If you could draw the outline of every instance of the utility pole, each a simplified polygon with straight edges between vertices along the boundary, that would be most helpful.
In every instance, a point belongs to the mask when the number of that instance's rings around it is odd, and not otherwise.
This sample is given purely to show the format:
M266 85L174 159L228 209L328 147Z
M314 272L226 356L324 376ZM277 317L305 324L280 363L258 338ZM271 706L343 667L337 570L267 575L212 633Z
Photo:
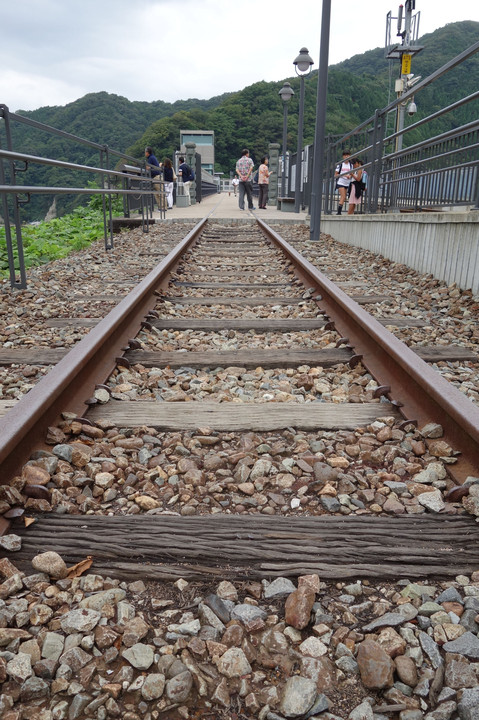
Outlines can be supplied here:
M397 18L393 18L390 11L387 16L386 35L386 58L391 59L400 59L400 70L399 77L395 82L395 91L398 99L413 87L422 77L415 78L411 70L411 63L412 57L424 48L416 44L419 32L419 25L420 13L413 14L415 7L415 0L405 0L405 5L399 5ZM403 145L404 115L406 107L406 100L398 103L396 108L395 141L395 154L399 153L402 149ZM396 157L393 162L393 173L390 191L391 205L392 210L397 209L399 188L398 184L400 163L400 158ZM393 19L397 21L397 28L396 37L401 37L401 44L391 44L391 28ZM418 110L413 99L408 108L408 114L412 115Z
M415 78L411 70L411 63L412 57L422 50L423 46L417 45L419 26L420 13L413 14L415 7L415 0L405 0L405 4L399 6L397 18L392 16L390 11L387 16L386 43L386 58L391 59L399 58L400 62L400 70L399 77L395 83L395 90L398 99L415 85L421 78ZM399 152L402 148L404 123L405 103L397 104L395 132L398 133L395 144L395 151ZM391 27L393 19L397 21L397 30L396 37L401 37L401 44L391 45ZM408 108L408 114L413 115L417 109L413 99Z

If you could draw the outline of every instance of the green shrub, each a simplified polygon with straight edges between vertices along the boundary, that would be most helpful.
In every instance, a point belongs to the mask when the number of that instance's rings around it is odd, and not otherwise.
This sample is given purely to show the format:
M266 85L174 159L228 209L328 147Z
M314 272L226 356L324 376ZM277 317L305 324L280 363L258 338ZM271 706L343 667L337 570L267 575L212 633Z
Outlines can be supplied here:
M101 195L93 195L87 206L74 209L72 213L37 225L22 225L22 235L24 252L25 266L29 267L43 264L53 260L67 256L70 252L79 250L89 246L93 242L103 237L104 229ZM5 228L0 226L0 276L7 276L9 270L6 243ZM122 198L115 196L112 205L114 215L123 215ZM18 257L16 245L14 228L12 226L12 235L14 242L14 255L17 266Z

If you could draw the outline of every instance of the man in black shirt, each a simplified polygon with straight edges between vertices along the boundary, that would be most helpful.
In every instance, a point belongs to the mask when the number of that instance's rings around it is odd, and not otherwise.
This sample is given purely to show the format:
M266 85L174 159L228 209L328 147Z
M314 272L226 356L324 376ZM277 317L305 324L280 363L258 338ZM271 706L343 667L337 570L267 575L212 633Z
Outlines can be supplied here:
M191 205L190 189L191 179L191 169L187 163L186 164L185 159L182 155L179 159L180 164L178 168L178 173L181 177L184 187L184 193L187 198L187 204Z

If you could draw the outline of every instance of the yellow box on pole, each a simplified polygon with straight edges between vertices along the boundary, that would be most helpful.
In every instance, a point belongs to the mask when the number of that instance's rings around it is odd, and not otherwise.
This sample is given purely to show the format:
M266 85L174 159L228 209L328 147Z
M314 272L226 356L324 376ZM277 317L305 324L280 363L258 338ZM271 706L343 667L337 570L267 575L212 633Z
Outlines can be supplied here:
M401 73L402 75L406 75L410 73L411 71L411 61L412 55L410 54L403 54L402 57L402 64Z

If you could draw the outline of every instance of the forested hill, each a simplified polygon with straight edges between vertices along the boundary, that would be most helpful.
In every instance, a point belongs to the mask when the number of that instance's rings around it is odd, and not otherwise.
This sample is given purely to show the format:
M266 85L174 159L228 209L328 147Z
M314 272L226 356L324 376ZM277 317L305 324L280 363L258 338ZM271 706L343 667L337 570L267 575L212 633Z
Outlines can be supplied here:
M151 102L131 102L125 98L104 92L90 94L63 107L46 107L20 114L140 158L146 144L152 145L160 159L170 155L178 148L180 128L215 130L216 169L228 175L242 147L248 146L255 160L267 151L269 142L282 142L283 109L278 92L284 80L276 82L258 82L239 91L204 100L192 99L169 104L159 100ZM373 115L375 110L385 106L395 97L393 80L399 75L399 62L385 60L383 48L376 48L329 68L326 132L331 134L344 133ZM477 41L479 34L479 22L466 21L450 24L421 38L419 42L425 49L412 60L412 71L424 78ZM476 80L479 75L479 53L458 68L415 97L420 118L477 90ZM52 137L26 126L15 125L13 130L14 146L19 151L83 163L98 164L98 155L86 147L74 147L64 139ZM304 137L305 143L312 142L314 134L317 81L317 71L306 79ZM284 79L291 83L296 93L290 103L288 126L288 148L295 149L299 95L299 79L295 76ZM29 177L46 185L54 185L59 182L58 171L53 168L31 167ZM32 219L43 217L52 198L36 197L24 211ZM460 110L454 120L456 125L466 121L471 112L477 118L477 108L469 106ZM70 208L76 200L63 195L59 200L60 211ZM74 184L62 177L60 185Z
M100 144L106 144L115 149L123 151L156 120L173 115L180 111L199 108L206 111L218 105L228 97L229 93L206 100L192 99L168 103L158 100L150 102L130 101L124 97L104 92L90 93L75 101L64 106L46 106L33 111L18 110L18 114L34 119L39 122L61 129L78 136ZM37 133L29 127L21 130L19 125L14 137L22 136L22 142L35 142L34 138ZM49 141L45 138L47 145Z

